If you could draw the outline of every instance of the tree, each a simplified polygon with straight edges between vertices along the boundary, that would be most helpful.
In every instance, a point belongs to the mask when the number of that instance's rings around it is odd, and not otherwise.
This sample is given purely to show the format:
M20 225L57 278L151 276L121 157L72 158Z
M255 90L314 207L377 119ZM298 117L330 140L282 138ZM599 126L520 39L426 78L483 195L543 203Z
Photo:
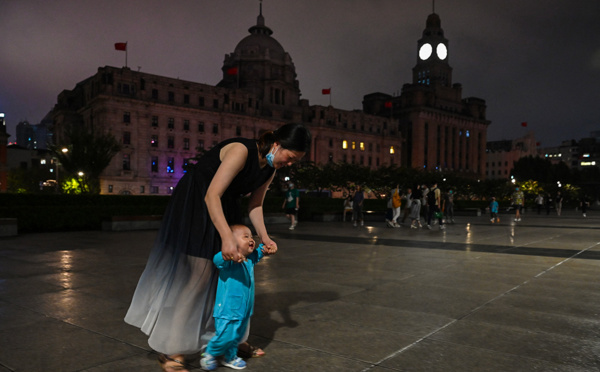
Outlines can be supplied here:
M83 193L91 193L96 194L100 192L100 175L109 164L113 157L120 151L121 147L119 143L111 133L98 133L92 130L87 130L81 126L70 126L64 133L65 142L56 144L50 147L61 164L67 176L62 179L74 178L78 181L74 184L78 185L78 192ZM62 151L64 147L68 151Z

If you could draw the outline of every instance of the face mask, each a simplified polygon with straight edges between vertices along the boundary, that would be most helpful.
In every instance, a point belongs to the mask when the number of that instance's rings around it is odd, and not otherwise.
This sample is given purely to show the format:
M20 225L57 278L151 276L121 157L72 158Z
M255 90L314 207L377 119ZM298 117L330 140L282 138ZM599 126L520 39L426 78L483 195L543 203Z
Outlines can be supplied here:
M275 152L269 152L266 156L266 160L269 166L274 167L274 166L273 162L275 153L278 151L279 147L278 146Z

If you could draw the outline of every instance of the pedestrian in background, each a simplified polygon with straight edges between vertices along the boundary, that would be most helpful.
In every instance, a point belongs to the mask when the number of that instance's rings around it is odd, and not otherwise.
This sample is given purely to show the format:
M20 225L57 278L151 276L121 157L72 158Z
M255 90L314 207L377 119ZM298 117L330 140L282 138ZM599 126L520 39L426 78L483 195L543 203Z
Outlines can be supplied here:
M354 226L356 227L358 222L360 222L360 226L364 226L363 205L364 200L365 196L360 185L358 185L354 194L353 199L353 214Z
M290 220L291 224L289 228L290 230L294 230L298 222L297 219L297 215L299 208L299 202L300 200L299 195L299 191L296 189L294 184L290 182L288 185L288 189L285 193L285 197L283 202L282 209L284 209L287 218Z

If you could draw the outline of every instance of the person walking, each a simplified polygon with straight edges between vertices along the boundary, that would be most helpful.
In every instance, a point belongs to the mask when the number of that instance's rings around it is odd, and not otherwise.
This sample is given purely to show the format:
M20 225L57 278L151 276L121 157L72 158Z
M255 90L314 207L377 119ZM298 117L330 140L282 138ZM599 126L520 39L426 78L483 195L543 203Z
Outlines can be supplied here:
M412 190L411 188L407 188L406 192L403 196L404 202L404 208L403 210L401 224L404 224L406 219L409 215L411 211L412 203Z
M392 205L393 215L391 221L393 227L400 227L400 226L397 221L401 213L401 196L399 187L398 183L393 191L392 189Z
M432 230L431 223L433 218L437 218L440 226L440 230L444 230L445 228L442 217L441 208L441 190L437 187L437 183L433 183L427 195L428 211L427 228Z
M254 294L255 290L254 267L267 253L261 243L256 250L256 244L248 227L243 225L233 225L231 229L237 245L238 252L243 255L244 260L240 263L224 259L221 251L214 256L213 261L219 273L215 306L213 312L216 334L209 342L200 362L202 368L210 372L218 368L217 357L224 356L220 364L235 369L242 369L246 368L246 362L241 358L237 356L238 345L244 336L254 309Z
M410 215L411 223L410 227L413 229L417 229L417 225L422 229L421 218L421 205L422 193L421 189L418 184L414 189L411 196L411 210Z
M556 211L558 216L561 216L562 208L563 197L560 191L558 191L556 196L555 199L555 205Z
M453 190L449 190L448 193L445 193L444 213L446 221L446 223L454 223L454 195Z
M491 219L491 223L497 222L498 223L500 222L499 215L498 217L499 206L498 202L497 202L495 197L492 197L491 200L489 208L490 208Z
M353 214L354 226L356 227L360 221L360 226L364 226L363 205L364 200L365 196L360 185L358 185L354 194L353 199Z
M232 138L219 143L206 153L179 181L166 208L160 228L145 269L141 276L124 321L139 328L149 336L148 345L160 354L159 361L164 371L180 370L185 372L185 355L197 353L203 349L214 334L214 320L212 316L216 293L218 272L213 263L213 258L220 250L224 260L241 263L245 258L238 250L230 225L241 222L242 217L239 205L241 196L249 193L248 213L252 224L261 242L269 254L277 252L277 244L270 238L265 226L262 206L266 192L274 177L276 170L299 161L310 150L311 138L310 132L304 125L289 123L274 131L266 132L258 139ZM244 349L257 350L247 344Z
M290 230L294 230L298 222L297 219L297 215L299 208L300 197L299 196L299 191L296 189L294 184L290 182L288 185L288 189L285 193L284 202L283 200L282 208L285 211L286 217L290 220L291 224L289 228Z
M521 211L524 206L525 200L524 193L518 188L520 187L516 187L514 192L512 196L512 203L515 209L515 221L521 221Z

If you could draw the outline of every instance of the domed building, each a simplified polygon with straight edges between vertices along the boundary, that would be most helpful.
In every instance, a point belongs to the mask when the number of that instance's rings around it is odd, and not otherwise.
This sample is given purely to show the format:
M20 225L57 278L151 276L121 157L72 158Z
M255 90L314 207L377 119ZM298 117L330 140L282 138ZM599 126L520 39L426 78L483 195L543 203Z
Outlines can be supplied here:
M256 107L260 107L260 114L264 116L273 116L292 120L300 118L301 110L299 105L300 93L295 67L290 56L276 39L272 37L273 31L265 25L265 20L262 14L262 3L256 25L248 29L250 35L242 39L235 48L234 52L225 56L225 60L222 68L223 78L217 86L233 89L240 89L248 91L257 97Z
M56 143L67 142L64 129L72 125L111 133L122 143L122 148L101 175L101 194L144 194L159 195L170 194L185 171L185 166L200 152L226 139L234 137L258 138L264 131L272 130L288 122L299 122L310 128L314 139L310 152L304 159L319 164L338 162L357 164L374 168L387 165L400 165L403 142L399 120L355 110L342 110L330 106L310 105L307 100L301 99L300 86L292 59L279 42L272 37L273 31L266 26L261 7L256 23L235 47L232 53L226 54L221 70L222 78L216 86L160 76L130 69L107 66L98 68L97 73L78 83L74 89L61 92L52 113Z

